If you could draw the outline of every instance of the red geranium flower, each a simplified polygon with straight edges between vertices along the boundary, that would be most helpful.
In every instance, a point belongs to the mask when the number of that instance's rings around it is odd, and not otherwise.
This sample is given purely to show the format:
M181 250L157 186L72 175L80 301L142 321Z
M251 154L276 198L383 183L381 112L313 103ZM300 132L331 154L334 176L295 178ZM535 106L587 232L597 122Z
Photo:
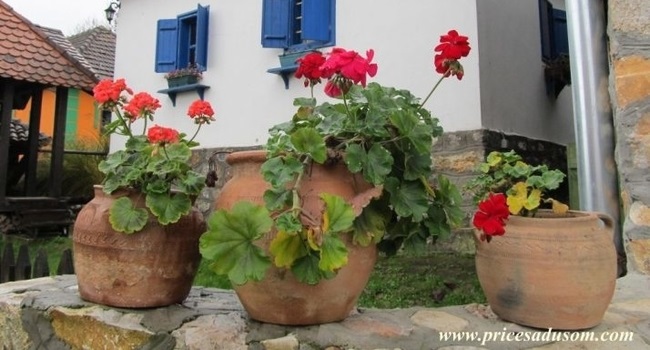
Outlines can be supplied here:
M457 60L468 55L471 49L468 42L468 37L457 34L459 33L455 30L450 30L447 34L440 37L440 44L435 47L434 51L440 52L442 56L446 59Z
M187 114L190 118L194 119L196 124L209 124L210 122L215 120L213 117L215 113L211 105L208 101L204 101L199 99L191 103L188 109Z
M99 82L93 89L93 93L94 97L99 104L115 104L119 102L121 97L122 92L126 92L132 95L133 91L129 88L127 86L124 79L118 79L114 81L108 79L104 79Z
M157 125L155 125L149 129L147 135L149 142L153 144L157 144L161 145L175 143L179 142L179 132L171 128L162 127Z
M483 231L482 240L487 235L487 240L491 236L503 235L505 232L505 223L509 216L510 215L506 201L506 196L502 193L495 194L490 194L488 198L479 203L478 210L475 214L473 220L473 225L480 230Z
M374 56L374 51L369 49L366 53L366 59L355 51L347 51L341 48L334 48L327 59L320 68L322 73L321 76L328 79L335 75L340 77L333 77L333 82L342 93L346 93L350 86L349 80L355 84L360 84L365 88L367 76L374 77L378 69L377 64L371 63Z
M136 93L129 103L123 108L127 117L132 121L139 118L141 116L148 117L152 117L155 110L161 107L159 100L154 98L149 94L145 92Z
M321 82L322 73L320 69L321 65L325 62L325 58L321 52L312 52L298 59L297 62L299 65L295 74L296 78L300 79L304 77L305 79L304 83L305 87L309 86L309 85L313 86Z
M434 65L438 73L442 74L446 77L454 74L460 81L465 73L462 66L458 60L468 55L471 49L466 36L459 35L456 30L450 30L448 34L440 36L440 44L435 47L434 52L441 52L435 55L434 60Z

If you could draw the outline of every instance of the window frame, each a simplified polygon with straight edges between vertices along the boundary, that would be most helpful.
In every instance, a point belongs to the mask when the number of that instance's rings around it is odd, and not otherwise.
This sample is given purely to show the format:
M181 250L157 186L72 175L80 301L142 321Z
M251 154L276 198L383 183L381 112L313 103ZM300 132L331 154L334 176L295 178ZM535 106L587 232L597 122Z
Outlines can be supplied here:
M198 4L197 9L183 13L172 19L159 19L157 22L157 29L155 59L155 72L160 73L166 73L178 69L185 68L192 64L196 65L201 71L207 70L208 48L209 6L202 6Z
M261 45L266 48L283 48L286 52L305 51L335 45L336 31L336 0L287 0L263 0L262 9L262 22Z

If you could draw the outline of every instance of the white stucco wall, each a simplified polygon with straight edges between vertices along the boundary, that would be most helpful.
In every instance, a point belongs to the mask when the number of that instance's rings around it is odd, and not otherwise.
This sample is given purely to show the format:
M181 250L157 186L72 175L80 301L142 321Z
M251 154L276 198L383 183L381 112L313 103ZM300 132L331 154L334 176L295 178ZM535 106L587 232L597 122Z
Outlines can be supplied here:
M481 0L476 2L478 7L478 23L480 54L480 80L482 124L485 128L563 144L573 142L574 138L571 86L565 86L557 99L546 96L541 55L538 0Z
M444 82L427 105L440 120L446 131L470 130L482 127L480 117L476 0L460 0L449 2L410 0L338 0L337 4L336 35L337 46L363 53L370 48L375 49L375 61L379 66L378 74L372 81L395 87L406 88L422 98L427 94L439 76L433 68L433 49L441 35L452 29L469 36L473 50L468 58L463 60L466 75L460 83L454 78ZM211 102L216 112L216 122L203 130L198 139L202 147L249 146L265 144L268 127L287 120L294 114L293 97L308 96L308 90L295 78L291 78L289 90L285 90L282 78L265 70L279 66L278 57L282 50L262 48L260 43L261 1L220 0L202 0L201 5L210 5L210 24L208 68L204 75L204 83L210 87L205 94L205 99ZM166 87L163 75L154 72L156 21L162 18L173 18L178 14L196 9L197 1L182 0L163 2L156 0L123 0L118 20L115 77L124 77L134 90L151 92L159 98L163 107L156 115L156 123L177 128L187 133L194 132L194 126L185 115L189 103L198 97L195 93L178 94L175 108L167 96L155 92ZM112 142L112 149L120 148L122 141L116 138ZM321 94L318 99L322 101L326 98Z

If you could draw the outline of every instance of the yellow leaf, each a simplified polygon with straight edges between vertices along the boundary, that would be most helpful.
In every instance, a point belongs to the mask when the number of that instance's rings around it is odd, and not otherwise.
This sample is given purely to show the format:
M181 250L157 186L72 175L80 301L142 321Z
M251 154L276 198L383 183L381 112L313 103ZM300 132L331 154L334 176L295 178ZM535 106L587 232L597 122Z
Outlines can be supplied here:
M314 251L319 251L323 241L322 232L319 227L311 227L306 231L307 237L307 241L311 249L316 250Z
M527 210L532 210L536 208L540 205L541 197L541 190L537 189L533 189L528 197L524 206Z
M551 198L548 199L552 202L552 209L554 213L559 214L564 214L569 210L569 206L561 202Z
M307 252L303 244L300 236L294 233L287 233L283 231L279 231L276 236L271 242L269 248L274 257L275 265L279 267L284 267L289 268L295 260L307 254Z
M322 232L327 232L329 228L329 216L327 210L324 210L322 216Z
M511 190L511 194L508 194L507 199L507 204L509 208L510 213L514 215L518 214L526 204L527 200L527 185L523 182L519 182L513 186Z

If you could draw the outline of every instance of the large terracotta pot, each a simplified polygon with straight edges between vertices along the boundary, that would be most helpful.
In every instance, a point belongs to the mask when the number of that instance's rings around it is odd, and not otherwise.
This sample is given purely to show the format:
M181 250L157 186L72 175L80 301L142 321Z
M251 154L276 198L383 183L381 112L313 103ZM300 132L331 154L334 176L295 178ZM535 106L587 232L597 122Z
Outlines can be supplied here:
M492 238L491 242L481 241L477 238L476 267L479 280L492 310L502 319L526 326L569 330L588 329L600 323L613 295L617 271L616 251L613 241L613 223L611 218L603 214L586 212L570 211L567 217L557 218L549 211L540 211L537 218L511 216L507 222L505 235Z
M142 231L129 235L114 231L108 220L109 210L114 200L127 194L134 202L137 207L144 207L144 197L140 193L123 191L108 195L104 193L101 186L95 186L95 197L81 209L74 224L73 235L74 266L78 281L79 292L82 299L100 304L117 307L140 308L159 307L182 302L188 295L200 261L198 246L199 237L205 230L205 224L201 213L195 209L175 223L165 226L160 225L152 215Z
M376 245L361 247L350 243L350 237L346 237L347 248L349 252L348 264L339 270L337 276L314 285L303 284L296 280L290 270L271 267L261 282L249 282L240 286L233 286L241 302L251 318L264 322L287 325L303 325L318 324L342 320L348 316L354 307L369 278L376 261L377 253ZM323 205L319 197L320 193L326 192L339 195L352 202L362 202L370 199L363 196L369 192L370 186L360 178L349 173L343 164L332 166L313 166L301 181L301 195L304 200L303 207L313 217L320 221ZM229 209L238 201L246 200L258 204L263 204L263 193L269 187L260 174L260 166L265 161L266 153L262 151L245 151L230 154L226 160L232 167L232 177L223 188L215 203L217 209ZM268 252L268 245L275 235L273 231L259 243Z

